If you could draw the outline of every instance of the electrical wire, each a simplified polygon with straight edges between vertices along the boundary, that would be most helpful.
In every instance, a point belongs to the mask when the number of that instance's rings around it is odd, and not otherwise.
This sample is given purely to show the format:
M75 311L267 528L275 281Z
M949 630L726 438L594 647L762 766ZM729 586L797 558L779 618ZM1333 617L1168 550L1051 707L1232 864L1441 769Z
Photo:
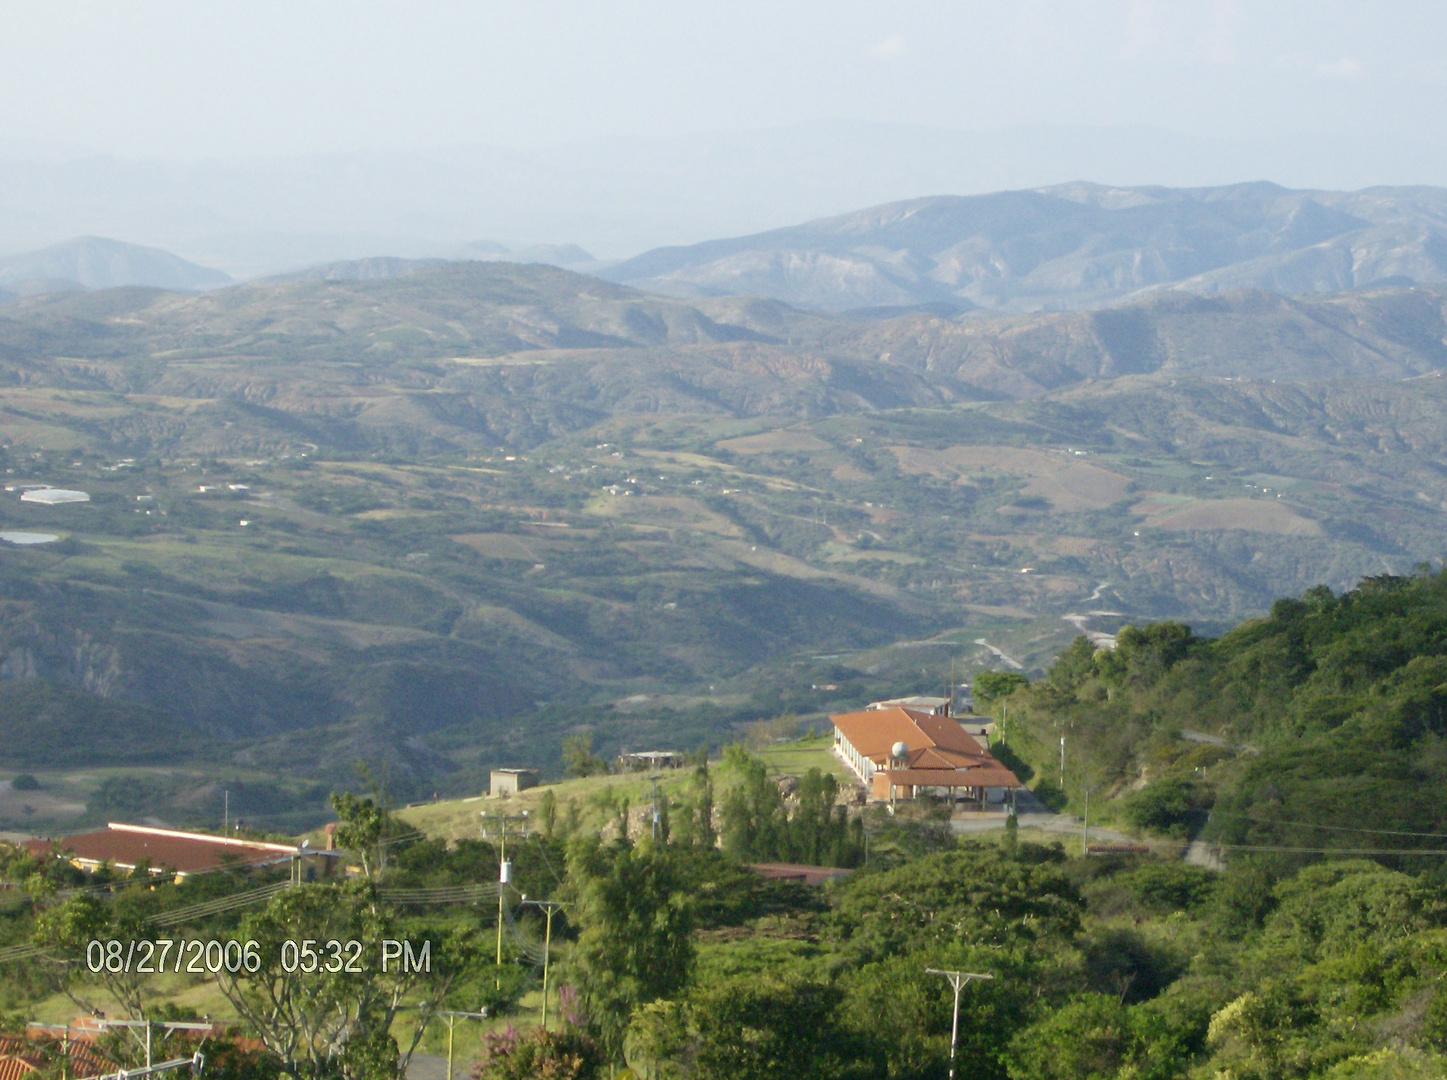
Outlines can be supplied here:
M1407 849L1315 847L1280 845L1258 845L1217 843L1209 841L1198 841L1210 849L1224 851L1314 854L1342 856L1447 856L1447 849Z
M1447 833L1414 832L1408 831L1335 826L1276 819L1265 819L1248 815L1219 812L1212 810L1209 818L1224 818L1249 821L1258 824L1308 828L1317 830L1375 835L1397 836L1434 839L1447 839Z

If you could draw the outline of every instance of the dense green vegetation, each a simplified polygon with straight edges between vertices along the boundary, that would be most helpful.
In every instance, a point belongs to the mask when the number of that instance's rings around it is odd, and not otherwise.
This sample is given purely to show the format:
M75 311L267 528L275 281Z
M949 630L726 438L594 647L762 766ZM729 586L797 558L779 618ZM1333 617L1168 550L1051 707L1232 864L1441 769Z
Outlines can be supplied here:
M1248 1080L1430 1080L1447 1068L1447 883L1438 871L1405 872L1365 859L1294 861L1265 855L1235 855L1223 874L1152 856L1067 857L1057 844L963 842L931 832L928 817L895 816L896 856L823 888L761 880L719 849L677 839L611 839L562 827L508 845L518 874L508 895L503 967L493 965L495 905L437 907L426 891L496 880L499 851L481 840L445 845L399 829L371 799L343 799L340 832L368 869L350 883L302 886L249 906L186 921L184 934L255 939L270 959L284 938L355 938L374 950L384 936L432 942L430 977L295 975L268 962L259 972L211 979L242 1034L264 1039L269 1052L242 1056L218 1075L236 1080L276 1076L386 1080L424 1040L427 1010L488 1008L496 1018L481 1046L480 1080L611 1076L624 1061L638 1078L931 1078L943 1075L949 1053L951 990L930 968L981 973L963 992L957 1068L986 1080L1201 1080L1223 1076ZM231 873L204 875L177 886L110 878L110 892L62 893L82 878L61 861L43 865L10 853L0 875L26 885L0 912L0 947L33 939L51 956L79 955L90 938L147 934L145 922L190 902L251 889L266 879ZM4 1009L22 1010L57 987L88 1006L110 999L166 1015L184 1015L163 1002L194 985L24 960L3 962ZM554 929L552 1030L537 1028L541 921L519 894L566 903ZM278 994L309 1002L305 1010L277 1013L263 1007ZM119 1041L109 1051L123 1064L140 1051Z
M1414 576L1369 578L1341 596L1317 587L1298 599L1279 599L1267 617L1248 621L1217 639L1198 637L1182 624L1160 623L1123 629L1113 652L1078 639L1039 681L1005 699L1009 745L1047 784L1058 781L1058 742L1066 738L1065 791L1078 813L1088 786L1096 795L1096 815L1103 812L1151 833L1245 847L1391 850L1394 866L1435 867L1438 857L1413 859L1413 850L1439 850L1447 830L1447 808L1439 797L1447 778L1447 718L1447 573L1424 569Z

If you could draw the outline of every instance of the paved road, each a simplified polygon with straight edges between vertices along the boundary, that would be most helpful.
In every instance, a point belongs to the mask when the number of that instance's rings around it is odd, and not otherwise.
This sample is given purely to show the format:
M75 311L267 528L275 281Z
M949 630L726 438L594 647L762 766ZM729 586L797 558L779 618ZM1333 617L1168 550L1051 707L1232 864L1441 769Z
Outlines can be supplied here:
M1082 829L1081 818L1051 813L1032 813L1020 812L1019 817L1020 828L1033 828L1048 832L1080 837ZM951 828L956 834L965 835L990 831L1004 828L1006 817L1003 813L971 813L951 818ZM1135 843L1135 839L1122 833L1092 825L1089 829L1089 840L1093 843Z
M447 1060L446 1056L414 1053L409 1062L406 1075L408 1080L445 1080L446 1076ZM461 1080L469 1075L472 1067L470 1063L454 1060L454 1080Z

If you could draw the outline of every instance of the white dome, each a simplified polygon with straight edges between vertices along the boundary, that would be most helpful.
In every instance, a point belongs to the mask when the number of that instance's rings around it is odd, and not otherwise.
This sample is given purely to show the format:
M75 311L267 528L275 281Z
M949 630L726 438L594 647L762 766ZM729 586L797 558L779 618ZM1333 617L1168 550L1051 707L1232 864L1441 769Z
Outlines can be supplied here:
M904 741L898 741L892 746L891 751L892 755L896 758L905 758L910 750Z

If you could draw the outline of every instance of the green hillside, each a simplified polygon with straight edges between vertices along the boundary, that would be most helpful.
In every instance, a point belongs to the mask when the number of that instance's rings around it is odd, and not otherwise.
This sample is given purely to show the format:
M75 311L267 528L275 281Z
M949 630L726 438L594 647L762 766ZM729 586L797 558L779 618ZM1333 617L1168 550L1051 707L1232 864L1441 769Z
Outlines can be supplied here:
M288 776L286 792L351 782L358 758L386 767L399 797L477 792L492 764L557 765L564 736L591 732L600 751L720 743L745 722L789 712L815 718L890 693L920 692L986 667L1041 672L1081 629L1106 636L1124 623L1174 617L1213 633L1319 583L1336 589L1440 555L1447 393L1438 377L1443 294L1402 288L1291 302L1248 292L1209 300L1162 296L1115 311L996 320L826 317L751 298L674 301L549 267L454 263L383 280L269 282L191 296L129 288L18 301L0 311L0 462L14 491L0 494L0 530L56 534L56 544L0 547L0 675L49 685L82 731L91 706L121 709L140 746L166 745L189 779L143 780L153 814L211 815L216 770ZM85 744L25 738L17 727L0 769L85 768ZM88 491L91 502L51 507L20 501L19 486L38 482ZM296 812L289 793L259 801L263 812Z
M1115 651L1097 650L1080 637L1038 682L995 705L1007 717L1009 745L1048 787L1059 787L1059 738L1066 739L1065 793L1078 813L1090 787L1096 815L1180 839L1198 837L1233 850L1278 850L1306 858L1313 849L1379 851L1400 865L1425 866L1410 853L1441 849L1447 817L1440 795L1447 773L1442 751L1447 697L1447 572L1425 570L1411 577L1378 576L1339 596L1322 586L1274 604L1268 616L1248 621L1217 638L1199 637L1180 623L1157 623L1123 629Z

